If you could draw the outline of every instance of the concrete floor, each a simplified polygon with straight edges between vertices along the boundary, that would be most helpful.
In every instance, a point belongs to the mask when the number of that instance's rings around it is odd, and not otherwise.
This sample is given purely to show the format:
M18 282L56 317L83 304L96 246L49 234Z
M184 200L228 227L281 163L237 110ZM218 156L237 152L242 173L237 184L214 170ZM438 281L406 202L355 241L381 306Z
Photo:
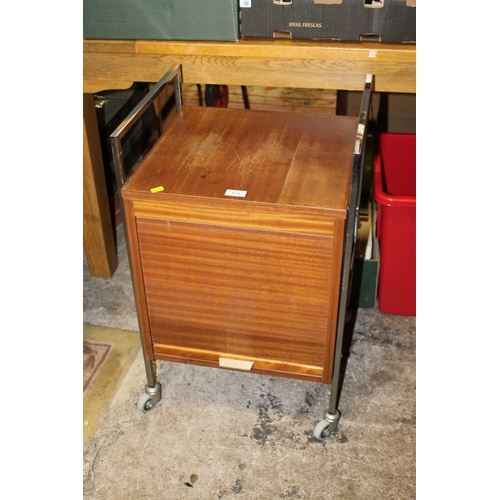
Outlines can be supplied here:
M321 441L314 439L313 430L328 407L329 386L309 382L165 362L158 362L158 377L163 387L163 399L149 414L137 410L137 402L144 391L145 375L141 351L137 356L95 435L84 447L84 495L88 498L116 500L125 499L276 499L403 500L416 498L416 414L415 385L416 318L381 314L377 309L359 309L355 322L339 406L342 415L337 433ZM111 279L91 278L84 258L84 323L134 330L138 328L122 229L118 228L119 267Z

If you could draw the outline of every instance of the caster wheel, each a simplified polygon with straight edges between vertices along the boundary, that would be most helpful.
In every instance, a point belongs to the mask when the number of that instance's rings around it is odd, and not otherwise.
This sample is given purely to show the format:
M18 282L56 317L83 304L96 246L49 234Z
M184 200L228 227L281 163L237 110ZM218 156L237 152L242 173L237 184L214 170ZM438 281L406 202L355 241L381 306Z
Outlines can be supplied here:
M316 426L314 430L314 435L316 439L321 440L327 437L331 434L331 423L326 420L321 420Z
M137 405L138 409L145 413L149 412L150 411L154 408L154 404L151 402L152 398L151 396L147 394L143 394L139 400Z

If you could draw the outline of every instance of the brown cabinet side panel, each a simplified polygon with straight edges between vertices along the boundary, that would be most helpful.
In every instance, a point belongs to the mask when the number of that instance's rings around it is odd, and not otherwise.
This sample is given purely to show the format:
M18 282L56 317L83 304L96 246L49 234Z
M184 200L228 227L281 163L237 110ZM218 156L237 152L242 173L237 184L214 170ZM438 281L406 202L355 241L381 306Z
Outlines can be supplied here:
M332 381L335 347L339 310L339 302L341 290L341 279L345 226L346 220L337 220L333 230L333 240L337 243L332 246L332 254L331 259L333 264L332 269L331 283L332 283L330 303L330 321L328 329L332 332L329 336L328 343L325 353L326 357L324 363L325 369L323 375L323 383L330 383Z
M128 245L130 261L131 275L134 289L134 293L138 316L138 320L142 338L142 344L145 356L151 360L155 359L150 334L150 325L149 325L143 276L141 264L140 253L137 233L136 218L134 213L133 202L129 200L123 200L124 213L125 217L126 235L128 239Z
M332 278L332 237L201 224L137 218L137 227L151 335L153 344L214 351L238 355L323 367L328 349L332 344L330 326Z

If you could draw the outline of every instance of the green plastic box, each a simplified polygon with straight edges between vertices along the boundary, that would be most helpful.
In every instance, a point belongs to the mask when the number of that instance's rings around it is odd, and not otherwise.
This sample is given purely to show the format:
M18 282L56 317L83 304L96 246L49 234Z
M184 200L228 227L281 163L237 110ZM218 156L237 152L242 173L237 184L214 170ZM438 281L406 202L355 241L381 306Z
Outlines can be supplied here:
M378 242L374 235L374 220L377 216L371 199L362 199L360 207L359 221L357 239L355 250L355 257L353 265L353 271L351 293L351 306L354 308L371 308L375 307L377 295L377 291L379 268L379 251Z
M235 41L239 40L239 25L238 0L83 0L83 39L129 39L162 40Z

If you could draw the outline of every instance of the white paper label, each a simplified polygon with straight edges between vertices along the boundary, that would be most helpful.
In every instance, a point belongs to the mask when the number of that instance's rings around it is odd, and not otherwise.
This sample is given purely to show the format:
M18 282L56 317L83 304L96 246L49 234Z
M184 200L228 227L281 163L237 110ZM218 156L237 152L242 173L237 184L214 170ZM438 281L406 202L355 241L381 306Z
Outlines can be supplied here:
M248 191L240 190L227 189L225 193L225 196L242 197L242 198L246 197Z
M222 367L242 370L246 371L250 371L252 369L254 362L250 361L234 359L219 357L219 366Z
M239 4L240 6L240 8L251 8L251 0L240 0Z

